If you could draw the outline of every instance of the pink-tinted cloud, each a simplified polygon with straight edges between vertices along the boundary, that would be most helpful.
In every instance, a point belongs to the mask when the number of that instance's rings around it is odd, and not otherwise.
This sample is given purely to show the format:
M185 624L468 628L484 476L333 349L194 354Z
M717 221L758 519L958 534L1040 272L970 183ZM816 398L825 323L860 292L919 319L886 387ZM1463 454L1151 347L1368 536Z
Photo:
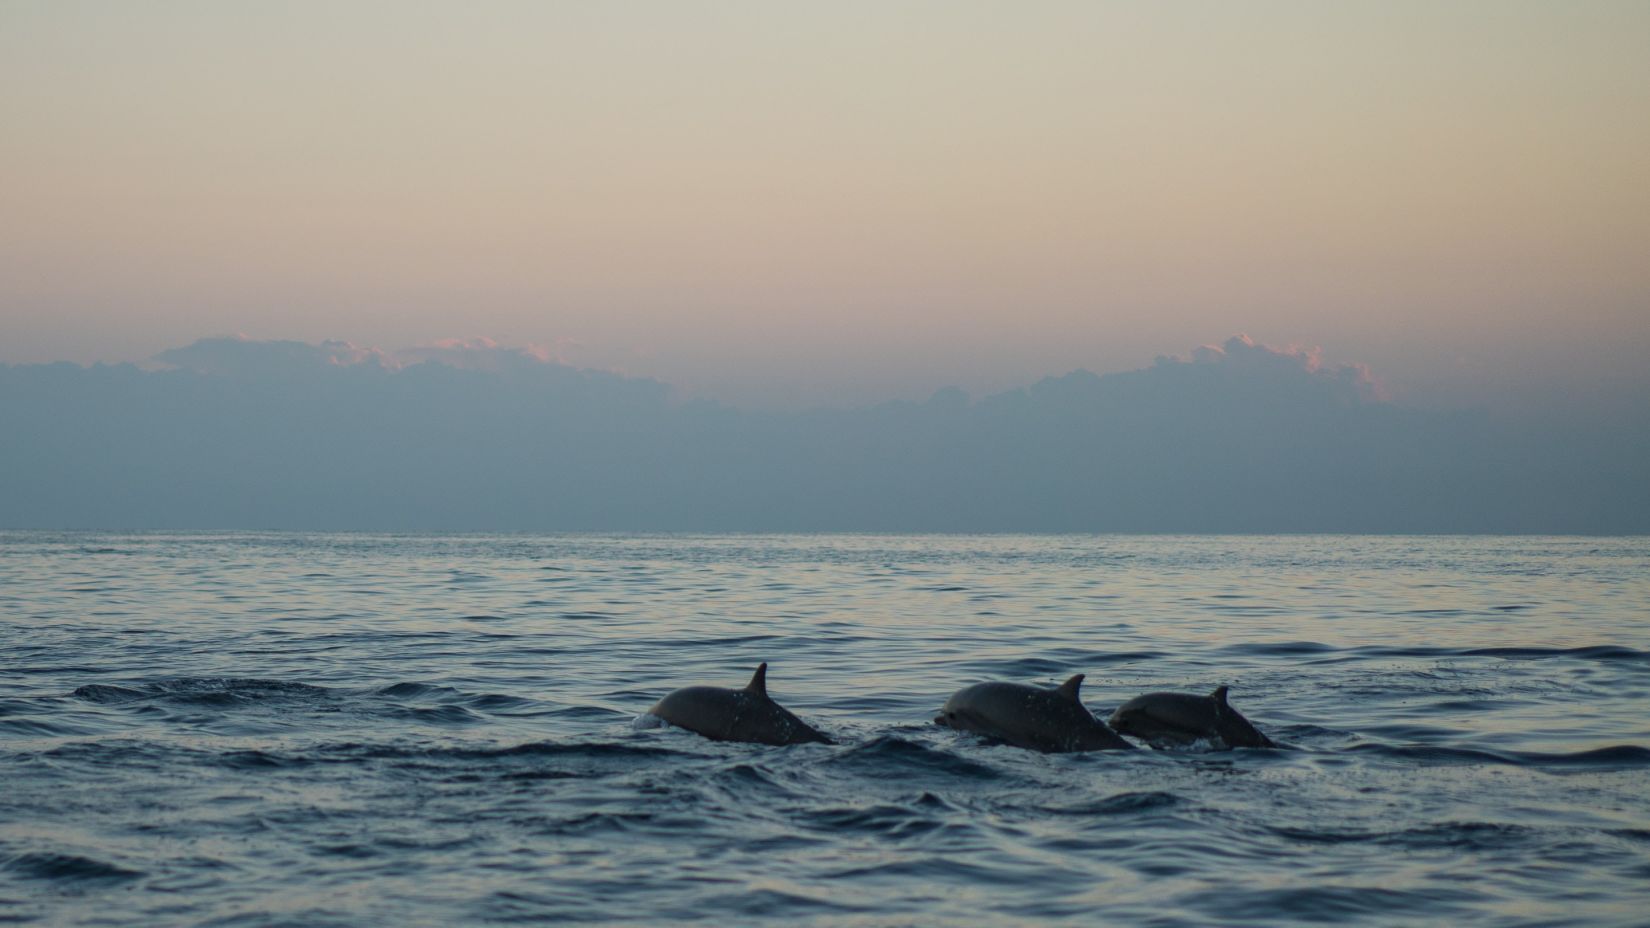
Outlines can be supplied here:
M1184 363L1219 366L1238 372L1286 376L1302 374L1333 379L1344 383L1355 390L1361 398L1369 400L1385 399L1385 391L1368 366L1362 363L1351 363L1328 366L1323 361L1321 348L1314 346L1292 345L1276 347L1257 342L1246 334L1238 333L1219 345L1207 344L1194 349L1189 359L1160 357L1156 360L1160 366Z
M486 337L473 337L466 339L449 338L397 351L394 357L402 364L434 362L462 369L499 373L534 365L566 365L560 350L573 343L559 340L553 347L530 344L519 346L508 346Z

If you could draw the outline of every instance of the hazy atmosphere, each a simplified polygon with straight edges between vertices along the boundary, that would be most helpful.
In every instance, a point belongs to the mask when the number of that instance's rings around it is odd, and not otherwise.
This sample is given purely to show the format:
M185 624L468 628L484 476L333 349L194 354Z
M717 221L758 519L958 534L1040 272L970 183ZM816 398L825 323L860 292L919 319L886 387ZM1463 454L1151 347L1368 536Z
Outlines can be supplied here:
M862 2L477 0L0 0L0 923L51 927L422 928L496 924L1233 928L1645 928L1650 878L1650 3L1645 0L1107 0Z
M1504 413L1415 409L1387 401L1369 369L1234 338L1104 377L1081 370L979 398L952 387L919 401L800 411L749 411L708 401L677 402L661 382L572 367L533 352L472 340L391 353L336 341L319 344L212 338L158 354L153 367L56 364L0 367L0 433L20 439L0 446L0 525L33 528L208 528L493 531L589 530L1167 532L1650 532L1650 411L1542 423Z
M1640 2L1253 3L552 4L399 2L159 5L10 0L0 17L0 362L137 361L206 336L351 342L394 349L457 337L538 346L571 364L661 379L684 396L777 410L919 399L950 385L984 396L1073 370L1121 372L1243 331L1264 344L1321 346L1336 363L1368 362L1394 400L1434 407L1615 411L1650 401L1650 62L1650 6Z
M5 445L0 524L28 527L641 528L1068 530L1645 531L1650 466L1650 7L1637 3L1286 4L781 4L299 3L272 5L15 3L0 5L0 386Z

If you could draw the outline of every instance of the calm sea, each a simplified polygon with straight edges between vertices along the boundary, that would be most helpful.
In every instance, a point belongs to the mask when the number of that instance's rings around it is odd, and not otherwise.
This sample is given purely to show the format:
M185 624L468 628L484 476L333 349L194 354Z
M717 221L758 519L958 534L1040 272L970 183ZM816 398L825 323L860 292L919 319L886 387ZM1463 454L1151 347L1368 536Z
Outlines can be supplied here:
M1519 537L619 536L112 535L1 533L0 551L0 922L64 925L440 925L514 923L888 925L1289 925L1294 924L1645 925L1650 917L1650 539ZM987 678L1049 684L1081 671L1097 715L1142 691L1231 689L1233 705L1291 750L1044 755L984 743L930 724L949 692ZM770 661L769 692L841 743L780 748L722 744L632 723L659 695L687 683L742 685L757 662Z

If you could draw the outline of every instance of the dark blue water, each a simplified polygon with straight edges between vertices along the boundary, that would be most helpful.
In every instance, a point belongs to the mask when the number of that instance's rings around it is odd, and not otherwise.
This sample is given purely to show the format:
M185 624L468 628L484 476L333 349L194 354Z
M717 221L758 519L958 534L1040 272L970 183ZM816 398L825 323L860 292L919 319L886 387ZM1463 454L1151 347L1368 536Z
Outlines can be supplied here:
M0 534L0 922L64 925L432 925L549 922L861 925L1310 924L1646 925L1650 905L1650 539L1273 537L396 537L341 535L68 535ZM1041 755L984 743L928 724L950 691L983 678L1052 683L1079 671L1097 714L1145 690L1232 688L1232 702L1290 751ZM781 748L720 744L632 723L663 692L688 683L739 685L766 659L772 695L842 743Z

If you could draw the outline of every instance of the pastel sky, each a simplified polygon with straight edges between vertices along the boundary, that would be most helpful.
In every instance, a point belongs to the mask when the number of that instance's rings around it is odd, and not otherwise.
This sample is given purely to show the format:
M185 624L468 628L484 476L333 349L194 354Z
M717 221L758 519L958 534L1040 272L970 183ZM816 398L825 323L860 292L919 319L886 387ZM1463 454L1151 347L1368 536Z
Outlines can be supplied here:
M1368 362L1396 396L1426 403L1558 402L1577 397L1650 398L1650 2L1121 3L1083 2L645 3L449 2L118 3L0 1L0 362L136 360L209 334L352 342L394 348L471 336L552 347L574 364L618 368L742 405L837 403L925 395L946 384L987 392L1078 367L1119 371L1242 331L1271 344L1320 344L1330 360Z

